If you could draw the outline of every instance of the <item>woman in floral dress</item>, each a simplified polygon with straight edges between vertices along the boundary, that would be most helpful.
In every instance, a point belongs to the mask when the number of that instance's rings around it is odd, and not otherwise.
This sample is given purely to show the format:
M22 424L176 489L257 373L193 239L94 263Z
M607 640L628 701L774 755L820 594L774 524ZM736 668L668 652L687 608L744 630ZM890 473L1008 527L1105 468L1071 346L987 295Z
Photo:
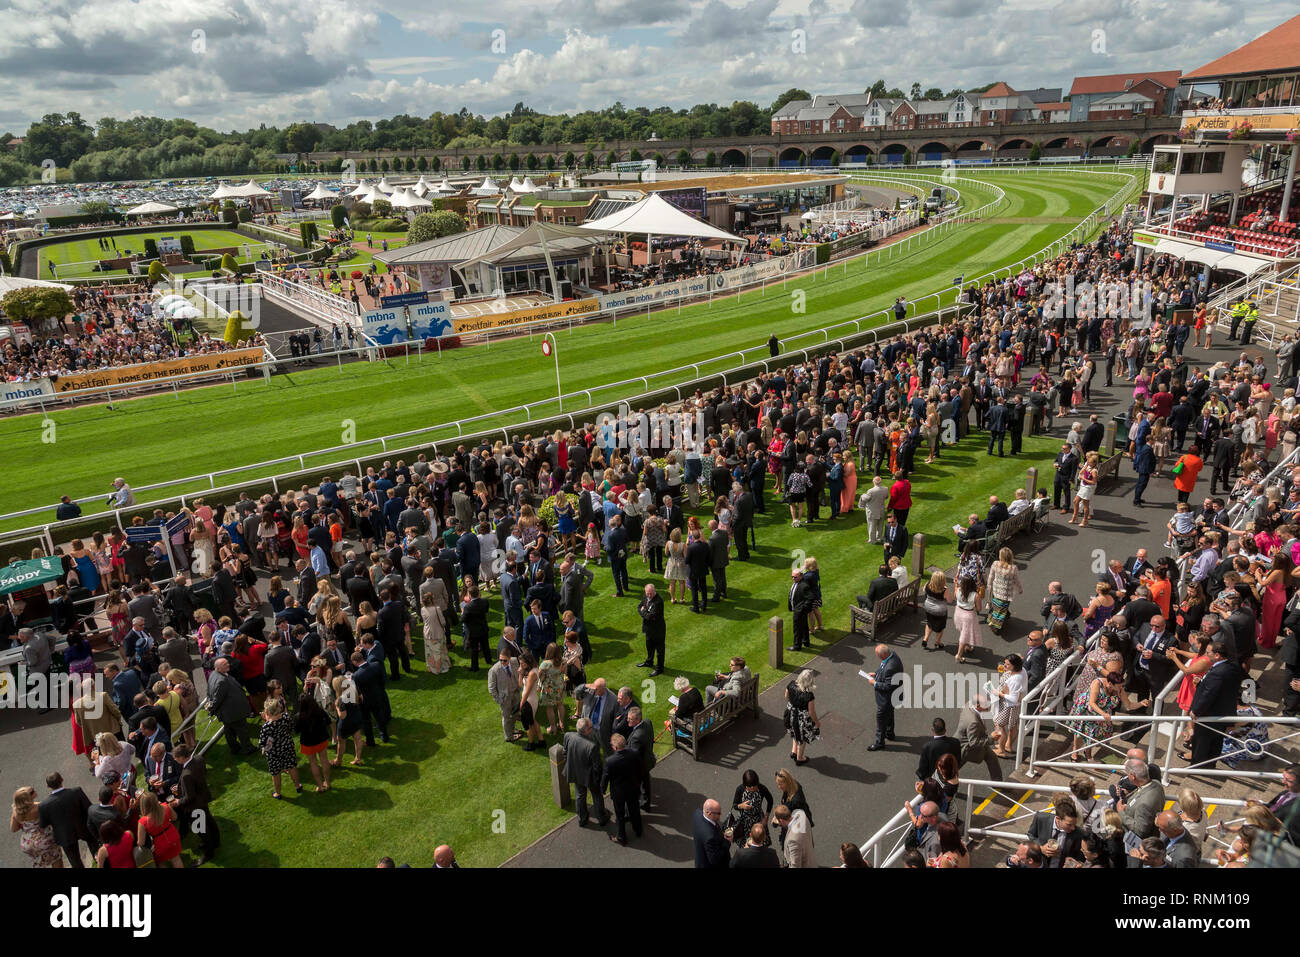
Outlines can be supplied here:
M987 578L989 595L988 625L994 634L1000 636L1009 614L1010 604L1015 594L1023 592L1012 550L1004 546L1000 551L998 560L989 569Z
M65 865L63 851L54 841L51 826L39 826L39 811L36 790L29 786L17 788L13 798L10 826L11 832L20 833L19 844L20 850L32 860L32 866L36 868L61 868Z
M538 708L546 708L550 722L546 730L547 734L558 734L562 736L565 730L565 711L563 702L565 670L562 659L562 648L553 642L546 646L543 658L538 670Z
M1123 666L1121 662L1110 662L1105 665L1105 670L1085 688L1076 692L1070 713L1072 717L1095 716L1104 719L1100 721L1091 720L1067 721L1067 726L1071 726L1074 734L1071 750L1070 760L1075 763L1092 759L1092 745L1111 737L1115 733L1110 719L1117 709L1135 710L1123 688ZM1137 704L1143 708L1151 703L1149 699L1145 699Z
M426 665L430 674L446 674L450 669L450 660L446 650L446 637L447 631L444 613L438 604L438 599L433 592L426 592L421 599L422 636Z
M281 775L287 771L297 792L303 791L299 776L297 750L294 739L294 722L288 715L282 698L272 698L267 700L262 716L263 722L259 731L259 747L266 758L268 769L273 781L272 798L281 798Z

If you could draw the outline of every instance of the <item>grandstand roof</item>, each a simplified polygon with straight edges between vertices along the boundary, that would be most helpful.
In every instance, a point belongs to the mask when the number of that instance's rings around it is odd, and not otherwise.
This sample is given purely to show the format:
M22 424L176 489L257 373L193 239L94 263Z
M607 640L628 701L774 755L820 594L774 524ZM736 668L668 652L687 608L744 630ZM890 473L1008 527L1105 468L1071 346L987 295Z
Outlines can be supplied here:
M1300 69L1300 16L1299 14L1239 48L1185 75L1184 79L1202 80L1220 77L1279 72Z

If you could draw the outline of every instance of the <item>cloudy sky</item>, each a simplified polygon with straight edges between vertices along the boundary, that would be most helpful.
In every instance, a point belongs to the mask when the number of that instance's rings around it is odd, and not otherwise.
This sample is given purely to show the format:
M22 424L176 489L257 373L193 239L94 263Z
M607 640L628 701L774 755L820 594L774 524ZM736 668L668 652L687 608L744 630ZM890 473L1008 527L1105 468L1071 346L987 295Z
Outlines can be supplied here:
M1248 5L1223 0L524 0L481 5L483 10L509 11L502 19L475 19L474 4L421 0L0 0L0 128L20 132L43 113L77 110L91 122L105 115L185 116L222 130L303 120L335 123L462 108L486 114L508 110L520 100L544 113L601 107L620 99L627 106L754 100L764 107L791 85L817 92L861 91L881 76L892 86L976 86L1001 78L1019 88L1069 86L1073 76L1147 69L1192 69L1254 38L1296 13L1293 2L1258 0Z

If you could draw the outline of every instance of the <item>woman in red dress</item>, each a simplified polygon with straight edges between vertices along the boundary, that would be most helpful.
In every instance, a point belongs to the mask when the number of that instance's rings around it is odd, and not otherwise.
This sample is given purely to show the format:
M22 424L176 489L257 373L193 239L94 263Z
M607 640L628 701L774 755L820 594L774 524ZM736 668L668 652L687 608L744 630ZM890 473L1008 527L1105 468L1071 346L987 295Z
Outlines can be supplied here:
M142 791L139 801L140 815L136 840L137 846L144 846L146 836L152 837L152 851L155 864L159 866L169 863L174 867L183 867L181 856L181 839L174 821L174 813L170 805L159 801L152 791Z

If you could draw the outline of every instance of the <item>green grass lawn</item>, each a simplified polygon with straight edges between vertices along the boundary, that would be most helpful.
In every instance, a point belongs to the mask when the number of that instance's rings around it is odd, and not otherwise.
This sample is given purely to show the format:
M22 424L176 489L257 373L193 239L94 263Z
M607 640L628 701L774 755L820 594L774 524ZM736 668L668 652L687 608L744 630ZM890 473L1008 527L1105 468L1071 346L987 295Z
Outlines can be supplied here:
M388 687L394 715L392 743L365 751L366 768L338 770L332 793L295 795L286 777L282 802L270 799L270 780L261 757L232 759L223 741L214 744L207 763L224 847L216 862L229 867L372 866L385 854L400 862L428 868L436 845L450 842L464 866L495 866L522 849L569 816L552 804L546 751L527 753L501 742L499 711L486 691L486 672L471 673L461 649L452 650L453 670L442 677L426 673L418 637L416 674ZM868 546L861 514L811 528L790 529L788 510L773 499L769 485L766 516L758 516L757 547L749 563L732 562L728 570L729 601L711 605L708 616L693 615L688 607L668 605L666 672L654 680L634 665L645 656L635 598L614 599L608 565L591 566L597 577L586 599L585 615L594 651L588 678L606 677L611 687L630 686L656 732L663 732L674 677L685 674L701 690L733 654L744 655L765 688L794 674L813 654L788 652L782 669L767 666L767 622L771 616L784 616L787 639L792 627L784 602L792 562L813 555L822 570L824 629L812 646L817 653L846 634L847 605L866 588L881 557L880 546ZM978 433L945 452L934 466L918 463L908 529L927 534L926 564L947 567L955 562L952 524L973 510L983 511L990 493L1007 498L1024 483L1026 467L1049 468L1057 443L1043 438L1028 440L1019 458L987 458ZM649 575L638 556L628 562L633 595L650 582L666 595L662 577ZM499 635L503 623L499 597L491 595L490 635ZM661 757L672 749L666 734L656 748Z
M178 224L178 228L164 229L142 233L120 234L116 236L116 250L103 251L95 239L70 240L42 247L39 251L38 267L40 278L49 278L48 262L54 262L59 278L96 277L103 278L128 275L126 270L99 272L93 270L93 264L100 260L128 255L128 250L135 253L143 253L145 239L176 238L188 233L193 239L196 252L211 249L250 245L254 260L259 256L264 243L229 230L187 230ZM253 261L237 254L236 259L241 262ZM79 264L75 268L68 264Z
M39 413L0 421L0 441L18 464L5 491L6 511L49 504L66 492L74 497L96 494L120 473L137 486L339 445L350 422L358 441L497 411L551 395L554 388L554 364L526 337L416 359L332 366L258 380L114 403L51 412L56 442L41 441L49 434ZM747 361L766 355L765 339L774 332L783 337L806 333L798 345L822 342L821 328L887 308L899 293L912 297L948 288L957 273L970 277L1029 255L1069 230L1060 222L962 225L946 237L886 257L847 261L794 282L712 303L572 329L558 334L561 381L565 389L592 388L592 405L610 405L641 387L599 387L635 376L646 376L651 387L665 382L663 371L694 361L703 373L737 366L742 349ZM1009 201L999 215L1057 219L1062 213L1080 218L1116 189L1112 182L1059 173L1048 182L1004 182ZM202 441L177 435L177 425L202 422ZM230 483L284 470L283 466L224 478ZM170 487L172 495L207 487L206 481ZM336 454L306 461L307 468L337 460ZM31 517L7 522L6 529L31 525ZM556 411L553 403L533 411L534 418ZM804 293L803 312L796 312L795 290ZM454 437L451 426L429 438ZM358 454L379 453L378 443Z
M0 439L14 464L3 502L10 509L53 503L62 492L80 496L103 490L117 473L141 484L338 444L349 421L362 439L502 409L551 394L555 366L525 337L427 358L327 368L227 386L52 413L55 443L38 415L0 421ZM391 686L394 743L367 752L367 768L341 770L333 793L269 799L270 783L261 759L231 760L223 742L215 745L209 760L226 866L372 866L380 856L429 867L436 844L450 842L465 865L497 865L566 818L551 802L546 753L528 754L500 743L498 714L482 673L471 675L458 648L450 675L431 677L417 660L417 675ZM1009 175L994 179L1008 194L993 222L964 225L944 238L881 257L850 261L792 283L718 302L576 329L557 336L564 388L593 387L592 405L613 404L639 388L602 385L632 376L647 376L650 385L686 378L664 370L698 360L701 373L726 368L765 354L766 337L807 333L884 308L900 293L912 297L946 288L954 275L974 276L1031 254L1059 237L1118 188L1118 183L1056 171L1029 181ZM669 605L667 673L651 682L635 664L644 653L633 599L614 600L607 566L599 569L585 612L595 654L587 674L633 688L654 728L662 729L674 676L682 673L702 687L733 653L744 654L766 687L796 671L811 655L793 655L779 671L766 666L766 620L783 612L788 570L794 560L814 555L822 566L825 628L813 651L843 636L847 604L867 585L881 552L867 544L859 513L830 528L794 529L770 494L767 514L758 521L758 547L750 564L733 563L728 574L731 598L703 617ZM948 450L935 465L918 465L909 529L930 535L926 564L947 567L954 560L953 521L984 506L990 493L1009 498L1031 464L1045 470L1056 448L1050 439L1028 440L1020 458L987 458L977 435ZM651 580L637 557L629 563L634 593ZM978 205L995 191L966 183L963 202ZM491 629L501 626L500 601L493 595ZM824 338L818 331L801 340L812 346ZM796 290L805 294L804 311L796 311ZM307 456L307 468L327 462Z

